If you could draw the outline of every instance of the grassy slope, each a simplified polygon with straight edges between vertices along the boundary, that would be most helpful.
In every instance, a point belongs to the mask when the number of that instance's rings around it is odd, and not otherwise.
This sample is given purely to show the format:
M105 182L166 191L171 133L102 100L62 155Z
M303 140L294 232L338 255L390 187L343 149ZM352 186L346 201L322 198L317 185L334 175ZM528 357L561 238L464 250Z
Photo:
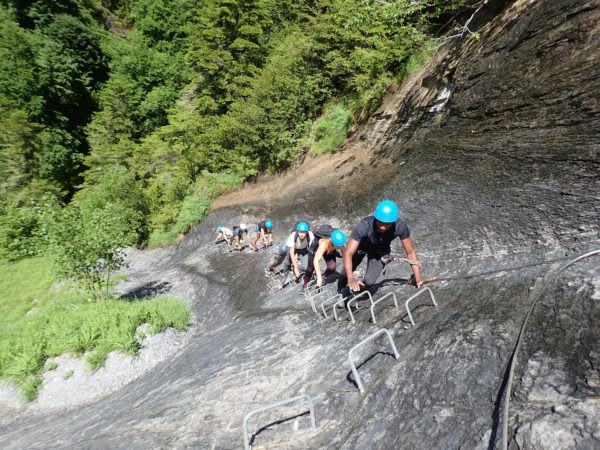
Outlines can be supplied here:
M136 335L136 328L143 323L149 323L154 334L169 327L184 328L189 322L189 313L183 302L162 298L145 299L130 301L111 299L104 302L93 302L78 290L70 290L65 286L57 287L53 279L51 261L46 258L32 258L13 263L0 262L0 377L18 384L27 399L34 398L40 381L40 376L47 358L65 353L80 355L85 353L92 368L102 365L108 352L116 350L135 355L139 347L141 337Z

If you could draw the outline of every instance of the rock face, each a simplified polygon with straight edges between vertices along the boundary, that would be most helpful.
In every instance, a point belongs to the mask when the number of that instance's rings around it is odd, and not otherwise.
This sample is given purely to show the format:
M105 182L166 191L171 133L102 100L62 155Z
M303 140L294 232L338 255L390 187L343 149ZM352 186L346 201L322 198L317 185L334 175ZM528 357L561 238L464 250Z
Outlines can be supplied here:
M172 250L135 255L147 261L131 265L128 289L135 291L169 277L167 285L175 292L194 291L187 297L196 317L191 342L173 357L119 391L89 405L60 411L11 410L0 422L0 444L3 448L78 447L148 447L239 448L243 445L242 422L247 412L304 393L313 398L317 429L312 431L306 405L296 403L252 416L247 424L253 448L494 448L499 446L508 365L525 314L537 299L516 365L509 411L509 447L514 448L600 448L600 285L599 256L588 258L559 273L558 268L577 255L600 246L600 62L600 1L543 0L488 3L473 20L481 37L446 44L423 70L386 98L383 105L338 154L315 160L329 169L317 177L303 167L282 181L295 190L271 189L270 195L251 196L253 187L220 200L223 206L245 196L255 201L214 211ZM306 298L297 295L297 289L269 293L262 269L272 257L267 253L224 253L212 244L216 226L271 218L279 242L299 219L335 225L349 231L384 198L396 200L408 225L426 274L440 277L430 286L439 307L423 296L413 302L413 328L402 303L417 291L403 284L410 271L398 264L389 266L374 300L393 291L401 306L395 309L391 300L377 305L376 325L370 322L370 309L362 306L353 323L340 308L340 322L314 314ZM350 348L381 328L389 329L400 356L398 361L384 336L357 350L353 358L366 393L360 394L348 361Z

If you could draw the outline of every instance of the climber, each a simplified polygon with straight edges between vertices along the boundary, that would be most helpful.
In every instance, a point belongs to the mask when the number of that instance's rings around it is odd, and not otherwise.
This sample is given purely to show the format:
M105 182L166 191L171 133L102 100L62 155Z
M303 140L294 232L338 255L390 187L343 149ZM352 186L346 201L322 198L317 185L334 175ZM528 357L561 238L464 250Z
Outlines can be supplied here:
M412 262L411 266L413 273L414 286L419 287L425 282L421 276L417 255L407 226L403 220L399 218L398 209L395 203L388 199L379 203L373 216L365 217L354 229L343 253L343 258L345 274L338 279L338 293L343 291L349 294L348 287L353 292L369 289L376 281L384 267L385 259L390 253L390 244L396 237L400 238L408 259ZM363 280L356 279L354 271L367 255L367 264L366 273Z
M230 246L235 239L238 251L240 251L243 249L242 244L243 237L242 234L243 232L250 246L252 247L252 242L247 229L247 225L245 223L241 223L241 224L233 226L232 235L229 240Z
M273 235L272 232L272 222L269 220L264 220L256 224L255 237L253 244L253 249L258 250L257 242L260 238L263 247L266 247L272 244Z
M336 269L336 257L341 256L337 250L343 250L347 241L345 234L341 230L335 229L329 225L322 225L315 230L314 234L316 238L309 248L308 266L304 276L304 288L305 290L314 273L317 279L317 287L323 286L323 275L326 277L334 273ZM326 271L322 274L320 263L322 257L326 264Z
M291 233L285 243L279 249L272 263L264 270L268 273L273 271L275 266L279 265L283 261L282 273L286 273L292 268L297 281L300 277L300 268L306 268L308 263L308 248L315 238L313 233L309 229L309 225L305 222L299 222L296 227L296 230ZM285 251L284 256L282 250Z
M223 226L219 226L217 229L217 235L215 239L215 244L217 244L223 241L227 244L227 245L231 250L231 244L230 246L229 239L230 241L232 235L232 231L230 229Z

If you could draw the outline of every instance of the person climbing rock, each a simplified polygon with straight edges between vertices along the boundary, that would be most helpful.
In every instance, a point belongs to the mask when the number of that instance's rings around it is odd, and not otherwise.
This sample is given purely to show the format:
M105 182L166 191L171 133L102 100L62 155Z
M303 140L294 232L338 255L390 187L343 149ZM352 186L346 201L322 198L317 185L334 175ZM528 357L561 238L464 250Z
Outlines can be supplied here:
M252 247L252 242L247 229L247 225L245 223L241 223L241 224L233 226L232 235L229 241L230 245L235 241L238 249L240 252L242 249L242 242L244 234L250 246Z
M264 220L257 223L255 232L255 236L253 244L253 248L258 251L257 241L261 238L261 243L263 247L271 245L273 237L272 232L272 222L269 220Z
M272 272L276 266L283 262L282 272L286 273L292 269L297 280L300 278L300 269L306 269L308 261L308 248L315 238L313 233L309 229L309 225L305 222L299 222L296 227L296 230L291 233L284 244L280 247L271 265L264 270L267 272ZM284 257L282 253L282 250L286 250Z
M378 204L373 215L363 219L354 229L343 253L343 258L345 275L341 276L338 281L338 292L346 291L349 295L348 288L353 292L361 291L370 287L374 284L381 273L385 263L385 257L391 253L390 244L396 237L400 238L408 259L415 263L410 265L413 271L415 287L420 287L424 281L421 276L417 254L414 248L408 227L404 221L399 218L398 209L394 201L386 200ZM355 278L354 271L360 264L367 255L367 267L365 275L362 280Z
M323 285L323 275L326 277L334 273L336 269L336 259L340 255L339 250L343 251L347 241L345 234L340 229L335 229L330 225L323 225L314 230L315 239L309 248L308 253L308 263L304 278L304 288L306 288L314 273L316 275L318 288ZM326 268L323 274L320 265L321 259L325 260Z
M306 269L308 262L308 249L315 238L313 233L309 229L309 225L305 222L301 222L296 226L296 231L289 236L285 244L289 247L289 251L283 263L283 271L286 272L292 269L297 280L301 277L300 268Z
M232 235L233 235L231 230L230 229L223 226L219 226L217 229L217 235L215 239L215 244L217 244L223 241L227 244L229 248L231 248L229 240L231 239Z

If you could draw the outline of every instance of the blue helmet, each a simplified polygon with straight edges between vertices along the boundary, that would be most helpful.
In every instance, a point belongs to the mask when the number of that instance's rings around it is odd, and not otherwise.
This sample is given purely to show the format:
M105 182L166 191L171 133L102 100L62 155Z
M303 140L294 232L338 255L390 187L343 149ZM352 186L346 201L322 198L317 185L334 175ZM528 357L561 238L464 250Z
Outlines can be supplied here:
M268 219L265 223L265 227L268 229L270 229L272 226L272 222L269 220Z
M300 222L297 226L297 231L309 231L309 225L305 222Z
M399 217L398 209L396 205L393 201L389 200L384 200L377 205L374 215L375 219L381 222L387 223L391 223L396 221Z
M334 230L332 233L331 238L331 242L332 242L334 246L341 247L345 245L347 241L345 234L340 230Z
M217 229L217 232L221 232L221 231L224 227L223 226L219 226Z

